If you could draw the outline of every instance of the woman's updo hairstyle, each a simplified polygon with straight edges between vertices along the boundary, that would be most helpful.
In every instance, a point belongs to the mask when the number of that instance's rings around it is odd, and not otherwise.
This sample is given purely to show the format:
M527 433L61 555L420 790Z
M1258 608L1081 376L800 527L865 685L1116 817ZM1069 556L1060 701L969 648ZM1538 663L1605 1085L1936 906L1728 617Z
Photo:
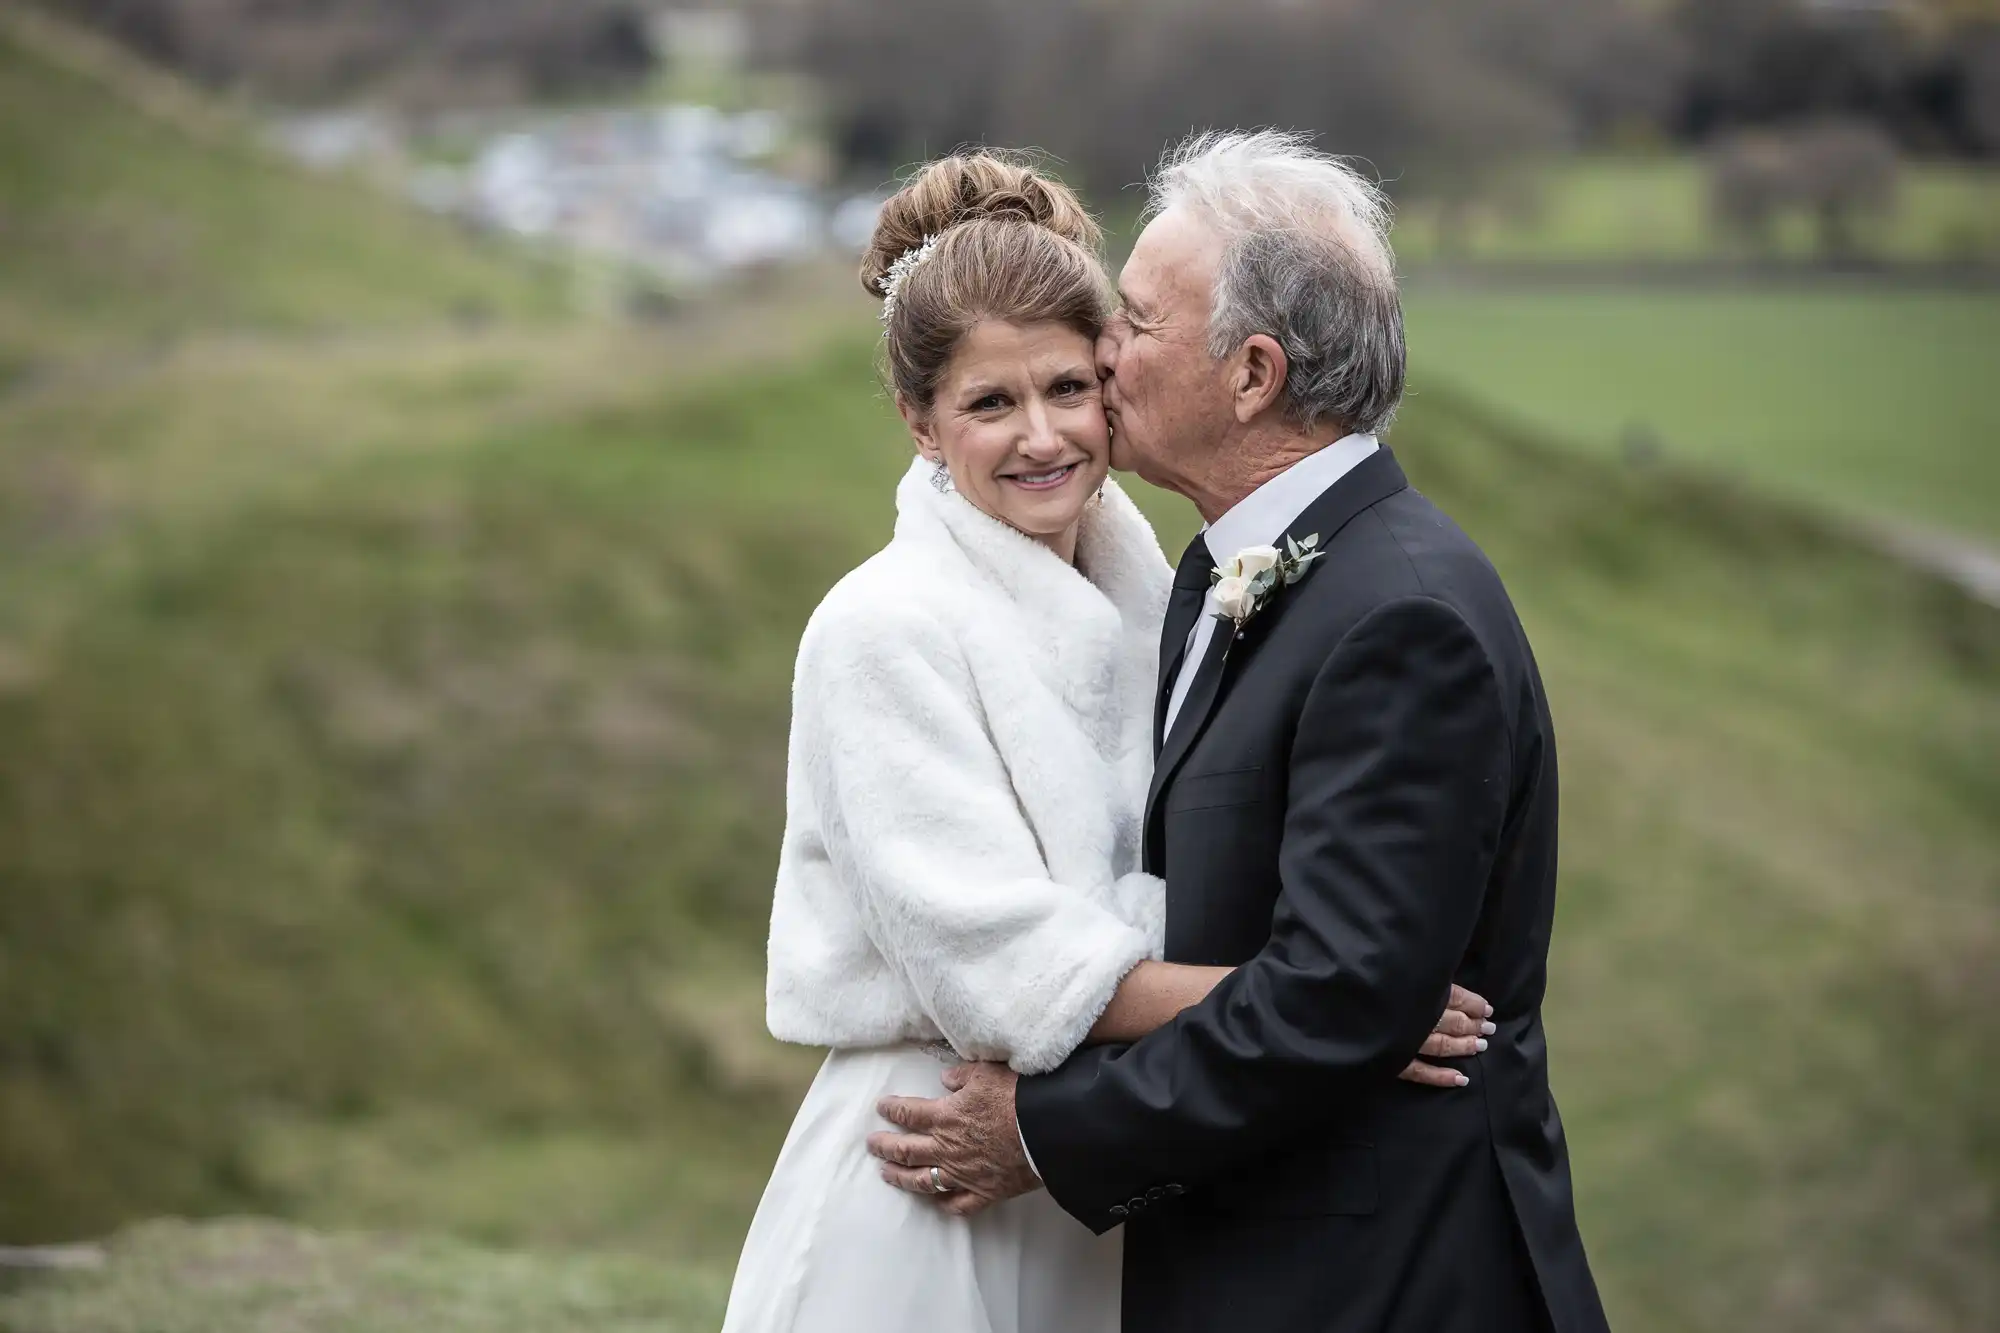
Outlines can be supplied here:
M862 286L882 298L891 266L935 237L932 252L905 274L886 324L887 365L895 391L925 412L932 408L938 384L961 339L983 319L1020 323L1059 322L1094 340L1110 311L1107 283L1096 252L1102 232L1070 188L1040 173L1024 158L984 149L945 156L924 166L885 203L861 266Z

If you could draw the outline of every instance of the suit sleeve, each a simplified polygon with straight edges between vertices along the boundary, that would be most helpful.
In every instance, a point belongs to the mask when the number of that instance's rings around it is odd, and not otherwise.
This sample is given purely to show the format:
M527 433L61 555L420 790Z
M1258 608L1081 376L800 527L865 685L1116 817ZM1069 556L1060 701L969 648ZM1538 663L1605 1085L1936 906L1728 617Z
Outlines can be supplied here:
M900 618L810 635L801 652L794 713L824 842L839 883L852 894L868 935L954 1049L969 1057L1003 1061L1022 1071L1051 1070L1081 1043L1127 972L1158 949L1155 932L1142 930L1077 887L1054 882L986 727L969 674L942 630L907 612ZM1142 898L1144 887L1121 882L1110 887L1111 901Z
M1084 1050L1056 1072L1020 1082L1016 1098L1025 1141L1055 1199L1099 1233L1118 1223L1110 1208L1157 1187L1192 1189L1287 1141L1334 1105L1399 1072L1436 1021L1477 918L1506 817L1512 743L1495 672L1477 637L1453 609L1433 599L1412 596L1377 608L1346 635L1312 681L1293 739L1280 861L1281 890L1266 947L1176 1020L1128 1048Z

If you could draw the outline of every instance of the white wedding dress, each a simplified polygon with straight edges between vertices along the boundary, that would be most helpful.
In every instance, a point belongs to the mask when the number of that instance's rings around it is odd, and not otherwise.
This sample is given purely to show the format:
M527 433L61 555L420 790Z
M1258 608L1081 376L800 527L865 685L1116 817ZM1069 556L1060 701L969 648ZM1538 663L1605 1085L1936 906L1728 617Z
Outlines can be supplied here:
M1082 1042L1129 968L1161 952L1165 886L1139 870L1160 626L1172 576L1148 524L1113 482L1084 513L1076 566L932 484L920 461L899 486L895 540L829 592L800 642L787 780L787 817L773 901L766 1018L778 1038L833 1048L799 1110L743 1246L724 1333L1117 1333L1123 1236L1096 1237L1040 1190L962 1219L887 1183L865 1147L883 1095L939 1096L952 1050L1031 1073L1052 1069Z
M1038 1190L964 1220L947 1215L925 1200L887 1185L863 1143L869 1132L892 1128L873 1111L878 1096L937 1096L947 1059L921 1047L908 1046L832 1052L799 1110L754 1220L732 1290L723 1333L1116 1333L1119 1327L1122 1233L1095 1236Z

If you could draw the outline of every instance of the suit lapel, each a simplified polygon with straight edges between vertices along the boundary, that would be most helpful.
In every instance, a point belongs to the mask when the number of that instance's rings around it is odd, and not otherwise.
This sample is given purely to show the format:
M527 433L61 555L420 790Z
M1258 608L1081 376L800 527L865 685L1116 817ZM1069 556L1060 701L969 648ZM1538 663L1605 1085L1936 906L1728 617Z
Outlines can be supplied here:
M1273 601L1238 632L1229 622L1220 623L1157 761L1147 801L1146 842L1156 871L1164 851L1164 837L1159 831L1160 804L1177 771L1200 736L1234 676L1296 594L1294 590L1281 590ZM1287 530L1283 537L1297 539L1318 534L1322 551L1330 547L1335 536L1358 514L1409 486L1406 478L1387 446L1382 446L1323 492ZM1157 718L1162 718L1172 686L1172 675L1164 672ZM1323 560L1307 573L1308 578L1329 576ZM1163 659L1172 643L1163 640Z

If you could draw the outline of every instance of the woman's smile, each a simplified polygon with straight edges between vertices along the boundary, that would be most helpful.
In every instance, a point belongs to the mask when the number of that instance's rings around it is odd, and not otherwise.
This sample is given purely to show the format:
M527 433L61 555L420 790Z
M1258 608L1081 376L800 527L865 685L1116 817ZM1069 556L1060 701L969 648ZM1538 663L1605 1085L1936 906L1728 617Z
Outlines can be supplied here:
M1081 466L1083 459L1056 468L1038 472L1009 474L1004 478L1025 490L1044 492L1058 489L1073 477Z

